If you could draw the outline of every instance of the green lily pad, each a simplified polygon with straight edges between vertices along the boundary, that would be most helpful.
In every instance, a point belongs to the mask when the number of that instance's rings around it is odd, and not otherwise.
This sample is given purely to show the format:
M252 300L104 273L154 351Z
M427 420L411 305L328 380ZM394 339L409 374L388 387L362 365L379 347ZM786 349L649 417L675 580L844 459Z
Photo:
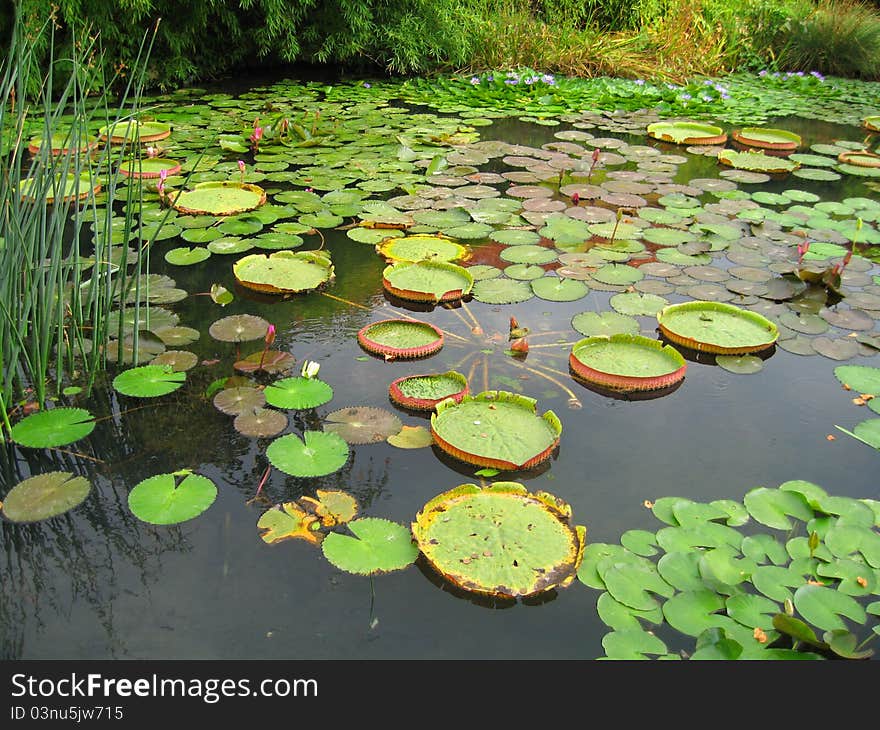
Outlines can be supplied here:
M778 336L777 326L759 314L726 303L693 301L669 305L656 314L661 331L669 339L692 349L721 354L741 355L766 350L775 342Z
M164 525L176 524L193 519L209 508L217 497L217 487L210 479L185 470L181 472L160 474L143 480L136 485L128 495L128 507L138 519L151 524Z
M535 245L539 243L541 239L541 235L534 231L526 229L503 229L494 231L490 236L492 240L505 245Z
M548 459L559 442L562 426L556 414L549 410L539 417L536 412L536 401L528 397L504 391L486 391L474 396L465 396L458 404L452 399L440 401L431 417L431 428L435 441L440 448L459 460L479 466L507 470L528 469Z
M722 164L744 171L775 174L786 173L799 169L800 164L788 159L765 154L759 151L752 150L741 152L729 149L725 149L720 152L717 158Z
M30 448L50 448L66 445L87 437L95 429L95 420L90 412L82 408L61 407L32 413L11 427L11 437L14 442Z
M312 544L319 544L323 538L323 534L319 531L321 524L318 517L306 511L297 502L284 502L264 512L258 520L257 525L261 539L268 544L275 544L286 540L297 539L303 539Z
M624 292L612 295L608 303L622 316L653 316L669 304L668 300L658 295L635 292Z
M349 459L349 447L345 440L335 433L319 431L304 431L302 439L293 433L275 439L266 449L266 455L272 465L287 474L297 477L316 477L330 474L342 468Z
M744 127L733 131L731 135L733 139L743 145L750 147L764 148L778 150L795 150L802 145L802 138L796 133L781 129L754 127Z
M646 659L646 655L664 655L669 651L661 639L655 635L642 630L625 630L623 631L614 631L605 635L602 640L602 645L608 658L618 660L637 660Z
M329 384L317 378L308 378L297 376L282 379L274 382L266 387L263 392L267 403L276 407L285 409L300 410L315 408L330 401L333 396L333 389Z
M826 631L831 631L848 628L841 616L860 624L866 621L866 613L863 607L855 598L828 587L813 585L803 585L795 591L793 602L796 610L809 624Z
M404 261L413 262L426 260L435 261L450 262L464 258L468 252L465 247L444 236L424 234L420 234L386 239L377 246L377 253L393 261Z
M557 253L552 249L538 245L522 245L518 246L510 246L501 251L499 257L503 260L511 263L540 265L554 262L557 258Z
M555 276L545 276L531 282L532 290L540 299L557 302L564 302L575 301L584 297L589 291L588 287L582 282L577 280Z
M404 425L399 433L390 436L386 439L389 444L398 448L411 449L428 447L433 444L433 437L428 429L422 426L408 426Z
M813 513L803 496L799 493L761 487L757 487L747 492L742 501L754 520L775 529L788 530L792 527L790 516L805 522L813 517Z
M472 289L472 297L478 301L488 304L508 304L522 302L533 298L534 292L528 282L504 278L495 278L476 281Z
M422 261L403 261L386 267L383 272L383 286L390 293L402 299L420 301L449 301L459 299L469 294L474 282L467 268L441 261L422 260Z
M167 251L164 257L169 264L183 266L196 264L206 260L210 257L211 251L206 248L196 247L197 248L179 247Z
M586 337L601 335L610 336L616 334L639 334L640 330L639 322L631 316L614 312L595 312L587 311L575 315L571 321L571 326L578 332Z
M522 484L514 482L497 482L489 487L481 488L474 484L463 484L430 500L416 516L411 528L417 544L428 562L440 575L462 589L480 594L508 598L532 596L554 588L567 586L573 581L583 556L585 528L571 525L571 508L561 500L546 493L530 494Z
M385 441L388 437L400 432L403 425L400 419L393 413L385 409L363 406L340 409L332 412L326 416L324 424L324 431L334 433L340 436L349 444L365 444Z
M569 362L572 371L580 378L616 390L650 390L668 387L684 378L688 366L682 356L672 347L640 335L617 334L609 336L592 336L581 340L572 347Z
M132 368L121 373L113 379L113 386L116 391L124 395L135 397L158 397L172 392L180 388L184 383L186 376L185 372L177 372L169 365L146 365Z
M715 359L716 363L723 369L736 374L754 374L762 371L764 367L764 361L759 357L752 355L717 355Z
M337 568L356 575L374 575L402 569L413 563L419 555L418 547L413 543L411 533L406 527L384 519L366 517L348 522L347 526L354 536L333 532L324 539L322 547L325 558Z
M255 184L224 181L207 181L196 184L192 190L166 192L174 209L183 214L226 216L233 215L253 210L266 202L266 192Z
M865 366L839 366L834 369L835 375L842 385L846 386L860 394L880 395L880 368Z
M606 284L623 286L633 284L644 278L644 274L638 268L624 264L611 263L603 266L593 273L593 279Z
M678 593L663 604L663 613L667 623L678 631L686 635L695 637L700 635L703 631L717 625L715 613L725 608L725 601L723 597L713 591L703 589Z
M82 503L90 493L91 485L87 479L69 472L55 471L32 476L16 484L7 494L2 503L2 511L5 517L13 522L22 523L41 521L64 513Z
M334 268L331 262L330 254L324 251L297 251L281 250L271 254L252 254L238 260L233 267L233 272L237 281L243 286L261 292L276 294L289 294L310 291L322 286L334 278Z
M652 123L647 126L647 135L655 139L672 142L677 144L700 145L706 145L723 144L727 139L727 135L722 128L712 124L688 121L680 121L670 122L665 121Z

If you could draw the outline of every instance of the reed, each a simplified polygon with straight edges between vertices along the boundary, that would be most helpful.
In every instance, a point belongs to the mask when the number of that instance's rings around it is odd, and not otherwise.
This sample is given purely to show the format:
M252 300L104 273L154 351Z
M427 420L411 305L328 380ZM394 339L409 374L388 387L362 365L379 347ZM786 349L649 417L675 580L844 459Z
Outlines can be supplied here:
M96 128L137 117L144 80L143 71L130 75L118 97L107 91L117 79L106 79L96 58L101 54L98 36L75 36L69 54L55 55L55 23L49 17L38 33L26 36L16 20L8 54L0 69L0 320L0 443L17 403L28 402L40 407L60 395L65 384L75 382L90 389L98 372L106 365L107 317L116 306L124 307L134 287L133 307L141 307L137 276L148 266L148 246L141 241L133 273L124 262L114 263L122 253L112 246L112 203L121 197L118 155L140 154L137 139L119 149L97 146ZM126 184L127 213L122 240L134 239L135 216L142 192L138 182ZM143 69L153 41L146 34L135 67ZM48 62L37 69L40 44L49 48ZM33 77L41 79L37 91L28 88ZM44 140L38 147L29 149L32 138Z

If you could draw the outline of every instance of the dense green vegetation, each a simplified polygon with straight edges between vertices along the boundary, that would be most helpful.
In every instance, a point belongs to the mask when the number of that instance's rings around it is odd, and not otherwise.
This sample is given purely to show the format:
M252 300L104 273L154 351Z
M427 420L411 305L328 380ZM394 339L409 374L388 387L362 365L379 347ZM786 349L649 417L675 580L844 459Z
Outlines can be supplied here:
M880 78L880 11L877 3L863 0L742 0L734 4L721 0L329 0L118 0L22 0L0 11L0 35L9 39L17 5L31 36L51 14L61 36L69 46L76 30L88 30L95 36L109 70L124 74L130 69L145 31L159 23L147 82L153 86L168 87L210 78L238 69L296 62L320 64L348 72L406 74L523 66L576 76L612 75L680 80L697 73L716 74L737 70L817 71L834 75L872 79Z

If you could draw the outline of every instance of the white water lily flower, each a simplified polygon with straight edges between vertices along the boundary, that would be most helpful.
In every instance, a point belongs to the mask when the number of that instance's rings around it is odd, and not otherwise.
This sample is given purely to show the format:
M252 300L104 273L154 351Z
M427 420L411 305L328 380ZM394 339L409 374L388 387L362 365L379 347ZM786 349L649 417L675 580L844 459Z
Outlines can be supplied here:
M303 365L301 372L302 377L309 379L315 378L320 368L320 364L314 361L306 360Z

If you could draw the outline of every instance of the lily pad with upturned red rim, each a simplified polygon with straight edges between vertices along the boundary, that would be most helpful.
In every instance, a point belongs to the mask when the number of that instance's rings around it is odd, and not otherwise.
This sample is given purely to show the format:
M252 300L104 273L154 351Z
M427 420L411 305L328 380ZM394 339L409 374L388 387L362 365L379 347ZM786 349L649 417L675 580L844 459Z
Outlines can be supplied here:
M228 181L208 181L196 184L192 190L182 191L167 191L162 195L176 211L183 214L200 215L229 216L253 210L264 204L267 199L264 189L254 184Z
M171 133L171 126L166 123L154 121L124 120L100 128L98 132L101 140L117 145L125 143L131 144L139 142L143 143L156 141L167 138Z
M334 270L329 253L322 251L297 251L281 250L271 254L253 254L243 257L234 264L233 271L237 282L245 287L256 291L274 294L292 294L315 290L334 279Z
M431 417L431 431L436 445L443 451L460 461L474 465L508 471L530 469L548 460L559 443L563 425L553 411L547 411L541 416L537 416L536 399L506 391L485 391L475 396L465 396L459 403L450 398L440 402Z
M673 342L694 350L725 355L735 355L759 352L771 348L778 338L778 328L774 323L757 313L722 302L691 301L665 306L657 315L658 324L663 335Z
M69 155L77 152L81 154L89 153L97 147L98 143L94 138L87 141L82 140L78 148L75 149L69 145L74 141L71 137L71 133L57 133L52 135L49 139L51 147L50 151L52 156ZM37 155L43 147L44 138L37 136L30 139L28 146L28 150L32 155Z
M609 336L601 335L584 338L573 346L569 358L570 369L579 378L617 391L639 391L666 388L685 378L687 364L681 354L672 347L640 335L626 334L615 334Z
M429 323L404 319L387 319L364 326L357 334L358 343L368 352L392 358L409 359L424 357L434 354L441 349L444 343L444 336L438 328Z
M386 267L383 273L383 286L389 294L408 301L431 302L447 302L459 300L470 292L474 282L472 276L466 268L451 263L438 261L419 261L415 262L403 261Z
M443 373L404 376L393 381L389 387L389 396L392 402L402 407L414 410L433 410L440 401L451 398L457 402L470 393L466 377L455 371L448 371Z
M682 144L717 145L727 141L727 135L722 128L715 125L705 123L686 121L673 122L669 121L650 123L647 128L648 136L659 140Z
M779 151L795 151L801 146L802 142L800 135L786 130L769 128L748 127L735 130L730 134L733 140L744 146Z
M838 161L845 164L855 165L859 167L880 168L880 155L871 152L867 150L849 150L838 154Z

